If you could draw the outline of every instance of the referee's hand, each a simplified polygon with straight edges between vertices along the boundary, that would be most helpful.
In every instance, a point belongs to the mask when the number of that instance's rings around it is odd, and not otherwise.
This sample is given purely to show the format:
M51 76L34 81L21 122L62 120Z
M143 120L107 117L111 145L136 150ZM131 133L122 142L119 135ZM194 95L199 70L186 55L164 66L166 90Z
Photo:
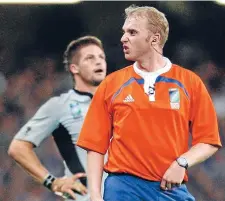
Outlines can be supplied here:
M169 168L168 168L163 176L162 180L160 185L161 189L166 190L170 190L175 187L179 187L181 184L184 178L185 174L185 168L182 167L178 165L176 161L174 162L173 162Z
M63 197L65 194L68 195L74 199L76 199L75 193L73 192L81 193L79 194L83 195L87 194L87 189L78 179L82 177L86 177L86 174L84 173L78 173L70 177L66 177L56 178L52 185L52 191L59 195Z

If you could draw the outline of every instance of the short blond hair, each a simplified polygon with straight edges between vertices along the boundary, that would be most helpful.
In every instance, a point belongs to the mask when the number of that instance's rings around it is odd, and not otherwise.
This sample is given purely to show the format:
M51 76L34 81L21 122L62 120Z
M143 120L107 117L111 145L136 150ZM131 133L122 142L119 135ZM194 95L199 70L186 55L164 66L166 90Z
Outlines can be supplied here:
M75 57L79 54L77 54L81 47L94 44L95 45L102 49L104 52L103 45L100 39L94 36L84 36L70 42L67 47L64 53L63 60L64 65L66 70L69 71L69 66L72 62L73 57ZM79 59L78 57L77 59Z
M135 5L131 5L125 9L125 19L134 15L136 16L145 17L147 18L149 27L149 30L153 32L154 33L159 33L161 36L161 40L160 45L164 46L168 38L169 30L169 25L168 21L165 16L165 14L156 9L157 8L146 6L142 6L140 7Z

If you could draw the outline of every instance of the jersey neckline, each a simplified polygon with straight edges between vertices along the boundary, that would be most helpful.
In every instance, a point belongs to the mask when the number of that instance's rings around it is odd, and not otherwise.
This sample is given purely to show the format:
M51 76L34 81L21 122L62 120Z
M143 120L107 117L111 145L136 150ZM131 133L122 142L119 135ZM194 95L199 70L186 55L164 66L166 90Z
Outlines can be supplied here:
M88 96L92 99L93 98L93 94L89 93L90 92L85 92L77 90L73 88L74 92L80 95L84 96Z

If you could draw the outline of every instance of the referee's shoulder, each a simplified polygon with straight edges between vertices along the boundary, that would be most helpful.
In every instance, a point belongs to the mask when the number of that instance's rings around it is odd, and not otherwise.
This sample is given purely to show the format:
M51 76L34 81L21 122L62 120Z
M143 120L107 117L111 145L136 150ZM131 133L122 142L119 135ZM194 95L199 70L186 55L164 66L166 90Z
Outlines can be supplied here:
M188 79L191 78L193 81L193 79L197 81L200 81L201 79L195 72L180 65L174 64L173 65L173 69L174 67L175 71L180 72L178 73L182 74L182 76Z

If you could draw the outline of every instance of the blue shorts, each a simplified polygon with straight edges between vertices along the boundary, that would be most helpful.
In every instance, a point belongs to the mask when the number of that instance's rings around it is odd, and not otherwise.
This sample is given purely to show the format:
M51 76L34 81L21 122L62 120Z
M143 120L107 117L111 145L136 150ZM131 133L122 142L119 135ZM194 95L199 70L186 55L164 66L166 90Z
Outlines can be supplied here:
M165 191L160 189L160 182L148 181L135 176L130 175L126 174L109 174L105 181L104 186L104 201L195 201L194 197L189 193L185 184L183 184L179 187L175 187L171 190Z

